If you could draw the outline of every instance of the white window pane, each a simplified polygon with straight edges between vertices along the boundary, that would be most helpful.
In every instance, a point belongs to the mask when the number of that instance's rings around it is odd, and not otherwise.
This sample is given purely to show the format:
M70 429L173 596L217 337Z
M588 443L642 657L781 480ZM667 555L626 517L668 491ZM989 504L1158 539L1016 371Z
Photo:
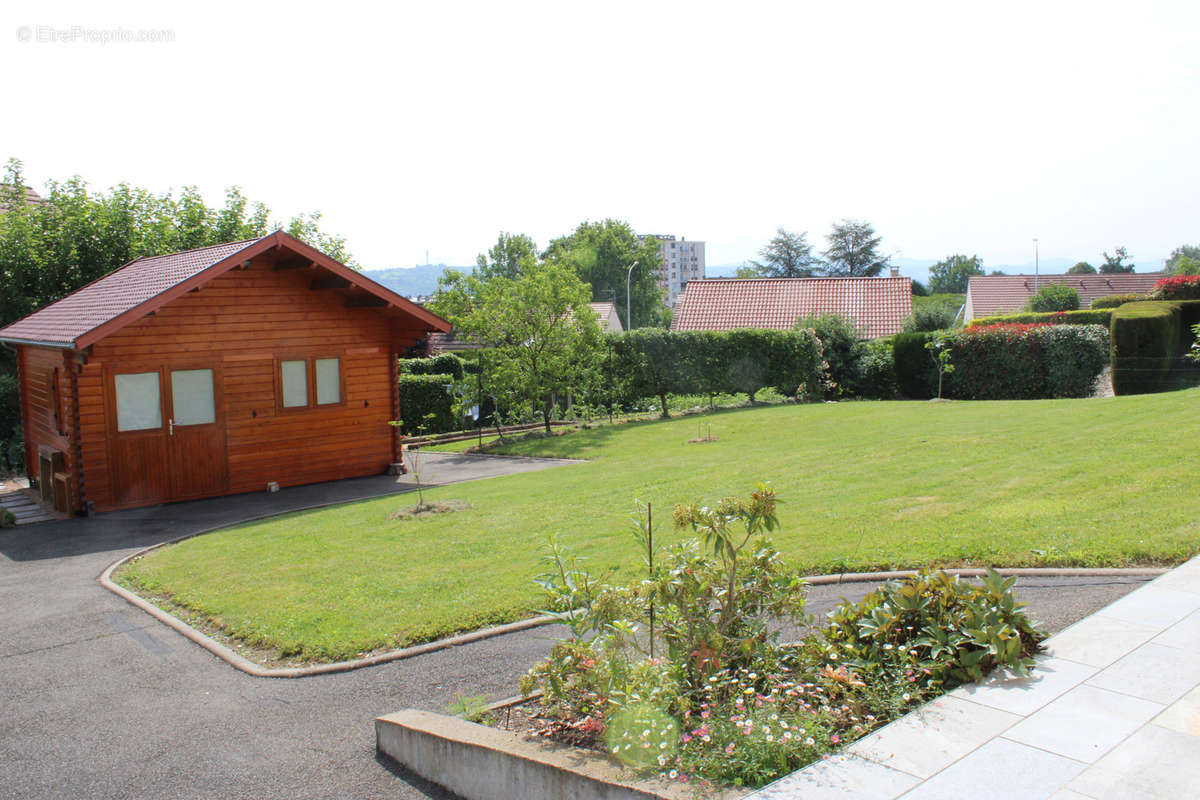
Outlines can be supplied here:
M302 407L308 405L307 375L306 362L302 360L281 362L281 368L283 392L283 407Z
M213 371L209 369L171 371L171 386L175 425L180 426L215 423L215 411L213 381Z
M317 401L318 405L340 403L340 380L339 359L335 358L328 359L317 359L315 363L317 387Z
M162 423L160 397L159 372L153 372L130 374L118 374L114 376L117 410L118 431L129 431L161 428Z

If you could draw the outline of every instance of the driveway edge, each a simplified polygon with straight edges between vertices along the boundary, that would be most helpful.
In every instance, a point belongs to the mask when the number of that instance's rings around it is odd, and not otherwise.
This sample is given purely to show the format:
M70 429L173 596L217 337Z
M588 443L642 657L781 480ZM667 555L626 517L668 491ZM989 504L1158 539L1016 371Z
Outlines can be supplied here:
M225 528L273 517L280 514L269 514L218 526L152 545L115 561L104 570L97 579L101 585L237 669L256 677L277 678L297 678L342 672L387 663L554 623L555 619L549 616L539 616L502 625L482 629L426 643L362 658L307 667L270 668L259 665L140 596L116 584L111 577L114 571L130 561L156 549ZM997 572L1005 576L1046 577L1076 577L1080 576L1117 577L1157 576L1169 572L1168 568L997 568ZM804 579L811 585L825 585L860 582L880 582L915 575L917 570L892 571L808 576ZM962 577L977 577L986 574L986 568L954 568L943 571ZM291 513L340 504L341 501L281 513Z

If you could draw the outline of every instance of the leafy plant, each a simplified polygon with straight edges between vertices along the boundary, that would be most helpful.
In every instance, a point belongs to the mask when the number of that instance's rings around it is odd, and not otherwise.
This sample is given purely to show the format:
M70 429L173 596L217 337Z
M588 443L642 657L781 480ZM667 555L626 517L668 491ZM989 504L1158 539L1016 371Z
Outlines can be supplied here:
M1200 299L1200 275L1178 275L1173 277L1165 278L1158 281L1150 295L1150 299L1161 300L1191 300Z
M1032 296L1027 305L1027 310L1035 312L1066 311L1078 310L1080 303L1078 291L1074 287L1056 284L1048 284L1039 288L1037 292Z
M952 353L950 348L951 338L948 334L940 333L935 333L933 339L925 344L925 348L929 351L938 373L938 381L937 398L942 400L944 376L952 373L956 370L952 360Z
M485 695L464 695L457 692L455 698L446 708L446 713L463 718L471 722L490 724L494 723L494 718Z
M840 606L831 613L826 639L845 653L841 661L869 675L891 666L898 666L917 682L943 691L979 679L996 667L1006 667L1024 676L1033 665L1033 657L1045 635L1038 625L1027 617L1012 591L1016 580L988 569L979 587L943 572L923 572L911 579L889 582L856 604Z

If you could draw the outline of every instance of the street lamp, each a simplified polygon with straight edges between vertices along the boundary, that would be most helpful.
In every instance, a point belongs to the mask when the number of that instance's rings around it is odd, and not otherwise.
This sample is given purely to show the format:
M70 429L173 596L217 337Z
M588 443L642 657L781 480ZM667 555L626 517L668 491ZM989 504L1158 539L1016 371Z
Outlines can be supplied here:
M1034 238L1033 241L1035 245L1035 274L1034 293L1038 292L1039 276L1039 245L1038 238Z
M632 330L630 291L632 270L638 265L639 261L635 260L628 269L627 274L627 311L626 324L628 329Z

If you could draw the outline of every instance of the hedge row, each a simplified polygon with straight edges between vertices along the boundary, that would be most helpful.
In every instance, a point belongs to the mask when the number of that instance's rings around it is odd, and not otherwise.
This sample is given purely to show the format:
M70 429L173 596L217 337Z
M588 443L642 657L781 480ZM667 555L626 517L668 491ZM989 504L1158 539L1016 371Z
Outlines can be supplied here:
M607 361L608 385L615 386L621 398L629 400L647 397L659 397L663 415L667 414L666 395L671 394L711 394L743 392L752 397L761 389L770 386L787 395L795 395L801 387L812 392L818 381L820 344L811 330L792 331L745 329L722 331L673 331L645 328L608 336L612 357Z
M1148 299L1146 295L1134 293L1127 294L1115 294L1098 297L1091 301L1090 308L1094 310L1099 309L1109 309L1116 308L1125 304L1132 302L1142 301Z
M1192 326L1200 321L1200 300L1148 301L1125 304L1114 311L1112 325L1111 357L1113 365L1113 389L1117 395L1146 393L1160 391L1173 385L1172 378L1184 372L1192 372L1196 368L1183 356L1189 351L1193 339Z
M1027 312L978 318L971 321L968 327L1003 324L1039 324L1068 325L1101 325L1106 327L1110 325L1112 311L1108 309L1093 308L1084 310L1049 312Z
M403 374L399 375L398 383L401 429L405 435L414 435L450 431L456 428L452 407L452 398L445 388L454 379L451 374Z
M1109 339L1106 329L1099 325L1057 325L1041 323L975 326L952 333L950 338L951 356L955 371L945 377L943 396L963 399L1023 399L1089 396L1096 379L1108 361ZM898 386L905 397L927 399L936 395L938 379L935 363L925 346L936 334L928 332L900 334L891 339Z
M952 338L951 344L954 369L950 383L950 396L963 399L1029 399L1091 396L1097 378L1108 362L1109 333L1102 325L1056 325L1043 323L1030 325L1000 325L969 328Z
M434 357L407 359L400 359L398 365L400 374L421 375L449 375L455 380L462 380L464 372L464 361L452 353L445 353Z

